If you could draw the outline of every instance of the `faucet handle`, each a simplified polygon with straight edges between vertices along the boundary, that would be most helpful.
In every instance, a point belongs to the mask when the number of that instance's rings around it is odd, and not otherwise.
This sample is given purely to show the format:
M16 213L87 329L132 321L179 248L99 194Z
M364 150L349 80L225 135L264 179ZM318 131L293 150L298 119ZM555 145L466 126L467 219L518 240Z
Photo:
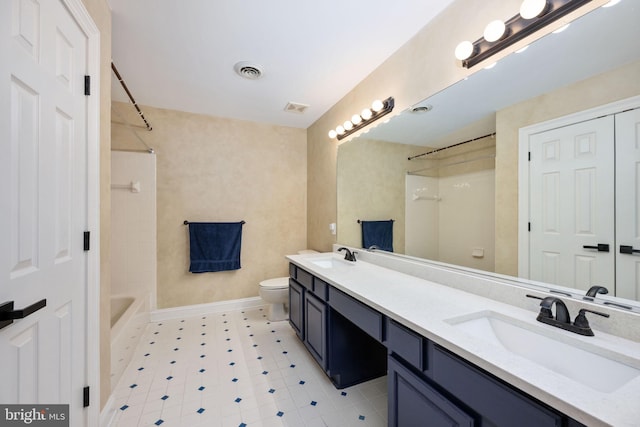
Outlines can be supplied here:
M610 317L610 315L608 314L583 308L579 310L579 314L576 317L574 321L574 325L577 327L584 328L590 328L589 323L585 313L588 312L599 315L606 318Z

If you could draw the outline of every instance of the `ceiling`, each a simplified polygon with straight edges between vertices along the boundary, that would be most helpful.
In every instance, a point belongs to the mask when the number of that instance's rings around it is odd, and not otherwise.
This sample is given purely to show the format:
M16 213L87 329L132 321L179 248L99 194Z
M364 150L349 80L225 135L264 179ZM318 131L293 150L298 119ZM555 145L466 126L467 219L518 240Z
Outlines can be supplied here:
M268 2L257 0L234 1L228 0L109 0L112 11L112 59L137 103L156 107L306 129L454 0L404 0L393 4L380 0L326 0L322 1L276 0ZM240 61L248 61L262 66L263 76L256 80L245 79L235 74L234 65ZM117 80L112 77L112 98L118 101L129 101ZM308 105L304 113L284 111L289 102Z

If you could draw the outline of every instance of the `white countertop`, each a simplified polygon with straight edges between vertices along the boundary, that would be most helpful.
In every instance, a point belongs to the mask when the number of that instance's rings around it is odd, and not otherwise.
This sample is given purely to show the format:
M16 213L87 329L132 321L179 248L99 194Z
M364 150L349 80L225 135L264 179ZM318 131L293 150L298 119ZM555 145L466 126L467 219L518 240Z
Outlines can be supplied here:
M561 375L524 358L457 329L445 320L483 311L493 311L535 325L543 325L535 320L537 313L486 298L359 260L336 268L323 268L313 263L314 259L332 257L339 261L343 258L340 254L307 254L287 256L290 261L332 285L465 359L554 408L589 426L640 426L640 377L635 378L611 393L600 392ZM631 359L640 360L640 344L595 330L596 337L586 337L544 324L568 340L579 344L580 341L614 351Z

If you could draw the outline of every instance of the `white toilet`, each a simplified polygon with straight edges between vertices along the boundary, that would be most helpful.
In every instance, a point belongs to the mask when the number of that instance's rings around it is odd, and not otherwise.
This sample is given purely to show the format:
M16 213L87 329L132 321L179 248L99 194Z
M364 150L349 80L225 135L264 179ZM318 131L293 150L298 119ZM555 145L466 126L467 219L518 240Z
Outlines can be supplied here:
M288 319L288 311L287 307L289 292L289 277L279 277L261 281L259 284L259 295L265 302L269 303L267 317L271 321L280 321ZM316 251L310 250L302 250L297 253L304 254L317 253Z

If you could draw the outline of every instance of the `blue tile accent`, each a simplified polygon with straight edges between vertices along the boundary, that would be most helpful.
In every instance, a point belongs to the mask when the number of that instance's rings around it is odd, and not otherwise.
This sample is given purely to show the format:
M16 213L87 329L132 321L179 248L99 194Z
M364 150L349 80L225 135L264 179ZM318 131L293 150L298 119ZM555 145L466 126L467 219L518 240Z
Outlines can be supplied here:
M364 419L365 421L365 416L361 415L359 415L359 420L363 421Z
M204 373L206 370L203 368L199 370L200 373Z
M144 370L144 367L141 367L136 370L140 371Z
M263 375L267 375L268 373L268 371L263 371L262 373Z
M156 335L160 333L157 331L153 333L155 334L153 335Z
M242 423L237 427L247 427L247 425L248 424Z
M233 350L232 349L228 349L227 352L232 352Z
M316 406L317 404L317 402L316 401L312 401L309 403L313 406Z
M281 352L284 354L288 354L288 352L286 351Z
M200 414L202 414L205 410L205 409L201 407L202 408L199 408L196 412Z
M290 368L294 368L297 366L295 364L291 364L290 367Z
M299 382L300 385L304 385L305 383L306 382L302 380L300 381Z
M204 332L200 334L203 336L204 336L207 334Z
M262 360L263 358L264 357L261 356L257 357L257 360Z
M258 346L257 344L253 344L253 346L254 348Z
M279 339L275 341L278 343L279 343L282 341Z
M133 383L135 384L131 384L129 387L132 389L137 387L137 384Z
M241 402L242 399L238 397L238 398L235 399L236 404L237 403Z
M154 424L158 426L164 423L165 422L161 419L158 419Z
M181 323L184 323L185 321L186 320L181 320Z
M181 337L177 337L176 340L181 340Z
M129 406L125 404L124 406L123 404L123 406L119 408L122 411L124 411L129 408Z
M235 365L235 362L232 362L228 365L233 366Z
M165 379L169 380L169 381L173 379L173 376L169 376Z
M343 396L346 396L347 394L347 392L343 392L345 391L341 392L342 397Z
M280 411L276 414L278 417L282 417L284 414L284 412Z
M170 364L174 364L177 362L174 360L170 362Z
M276 390L272 388L267 391L272 394L275 393Z
M152 345L155 344L155 341L153 341L149 343Z
M185 328L180 327L182 328L179 328L180 332L181 331Z
M203 342L202 344L201 342L201 346L205 346L207 344Z
M206 389L204 388L206 387L202 386L198 388L198 391L202 391Z
M233 377L232 382L238 382L238 378L234 378Z
M167 395L163 395L165 396L161 397L161 400L166 400L170 397Z
M207 356L203 354L199 356L201 357L199 358L204 358Z
M150 356L150 353L147 353L143 355L146 357Z
M177 348L172 349L175 351L178 351L180 349L176 347Z

